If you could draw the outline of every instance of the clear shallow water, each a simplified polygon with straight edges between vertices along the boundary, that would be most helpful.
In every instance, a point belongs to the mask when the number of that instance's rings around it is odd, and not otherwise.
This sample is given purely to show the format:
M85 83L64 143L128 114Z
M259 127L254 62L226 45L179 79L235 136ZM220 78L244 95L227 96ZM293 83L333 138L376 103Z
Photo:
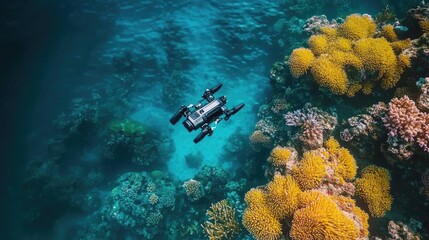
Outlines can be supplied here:
M282 60L289 46L281 48L278 42L285 37L273 27L279 18L289 19L295 16L304 20L321 9L302 12L302 16L287 11L283 1L172 1L110 1L63 3L43 1L38 4L17 1L13 4L3 3L9 13L4 15L4 27L12 33L0 35L6 58L3 71L8 82L2 95L2 106L7 116L2 119L4 128L4 153L8 160L4 164L3 184L8 193L3 205L10 206L7 216L13 216L7 223L13 233L5 239L76 239L76 235L70 233L77 223L95 223L87 217L103 208L94 207L89 211L79 209L79 201L92 191L100 193L100 206L104 205L116 185L116 180L127 171L144 171L161 170L174 179L177 190L177 208L196 208L195 221L200 223L211 200L205 205L186 202L181 185L184 181L195 177L204 165L216 166L221 165L235 181L245 176L243 168L251 159L238 155L225 157L224 152L232 136L238 131L247 138L251 133L258 119L257 111L270 95L269 72L274 62ZM137 166L125 161L123 169L103 170L104 164L102 160L104 138L99 136L103 124L89 141L80 139L65 146L77 151L58 161L59 169L55 176L82 184L77 179L87 178L86 172L99 169L105 177L95 185L71 188L70 192L61 191L71 186L55 186L54 197L49 195L39 197L36 202L14 202L14 198L27 198L32 189L23 191L21 185L29 175L24 169L27 162L43 159L47 156L46 141L59 136L53 122L61 112L68 114L75 110L76 98L85 99L76 105L99 104L115 110L112 118L130 118L167 134L174 146L165 159L151 167ZM221 82L225 84L216 96L227 95L230 107L242 102L246 104L245 108L227 122L221 122L212 136L195 145L192 141L198 132L188 133L180 122L174 127L168 121L177 106L196 102L204 90ZM115 102L118 88L114 74L132 74L134 83L125 95L126 102ZM331 17L344 16L350 13L364 11L373 14L381 9L384 3L369 3L355 9L337 10L323 9ZM33 223L23 226L22 221L32 203L51 224ZM202 162L199 168L190 168L185 161L185 155L201 153ZM163 212L169 219L166 226L160 227L161 231L167 232L166 228L173 228L174 214L189 214L185 211ZM135 240L132 231L121 230L119 236ZM44 201L49 198L57 200L58 206L46 207ZM181 89L175 93L179 98L168 98L165 94L176 89ZM44 194L42 185L29 186ZM260 174L251 176L250 181L264 177ZM249 145L245 141L244 151L251 152ZM78 203L71 203L70 196L75 196ZM122 58L125 52L130 55L132 59ZM47 179L54 182L59 179L53 177ZM187 239L200 239L189 235ZM133 67L126 66L128 59Z

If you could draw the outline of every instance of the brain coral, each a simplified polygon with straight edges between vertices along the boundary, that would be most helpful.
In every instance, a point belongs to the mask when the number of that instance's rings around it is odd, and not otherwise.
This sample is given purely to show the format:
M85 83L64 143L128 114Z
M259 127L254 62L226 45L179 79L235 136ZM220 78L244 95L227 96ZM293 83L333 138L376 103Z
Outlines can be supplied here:
M311 240L328 239L334 240L357 239L359 235L359 230L353 221L353 220L346 216L329 197L322 194L311 194L311 196L304 196L308 193L302 193L306 203L304 207L296 211L293 217L290 235L292 239L300 240L305 239Z
M372 165L365 168L362 172L362 177L355 181L356 193L368 206L370 213L373 217L383 217L387 211L391 210L391 205L393 200L389 192L390 188L390 175L387 169L386 169Z

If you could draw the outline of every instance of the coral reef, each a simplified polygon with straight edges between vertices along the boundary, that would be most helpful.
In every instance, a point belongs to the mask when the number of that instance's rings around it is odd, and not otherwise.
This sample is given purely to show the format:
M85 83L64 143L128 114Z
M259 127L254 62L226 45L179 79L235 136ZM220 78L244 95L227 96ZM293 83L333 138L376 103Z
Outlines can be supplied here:
M309 69L314 80L321 86L329 89L333 94L345 95L352 97L361 90L366 94L372 93L372 87L368 89L369 83L380 82L381 88L386 89L392 88L396 85L405 69L410 67L410 61L408 55L401 55L401 53L407 46L406 42L400 42L394 30L393 25L384 25L381 29L381 38L376 36L377 25L369 15L360 15L354 14L348 16L342 24L334 27L321 27L318 34L314 34L309 38L308 43L311 49L300 48L293 51L288 61L291 73L295 78L303 76ZM398 49L395 54L393 46ZM399 43L404 43L402 47Z
M202 226L208 239L212 240L225 239L234 239L240 231L240 227L236 218L236 210L229 203L225 199L211 205L209 210L207 210L206 215L208 216L208 220Z
M401 222L398 222L390 221L388 225L388 230L390 237L386 239L391 240L398 240L402 239L411 240L420 240L421 238L415 233L405 224Z
M404 140L405 144L414 145L418 145L424 151L429 152L429 138L428 134L429 124L429 116L426 112L421 112L417 107L414 101L408 98L408 95L401 98L393 98L389 104L389 109L385 117L382 118L385 126L389 132L388 134L389 138Z
M368 237L368 215L356 205L352 197L354 193L354 186L352 182L357 172L357 165L355 160L348 150L340 146L339 142L332 137L325 142L325 149L323 146L316 150L305 151L300 161L287 161L287 168L292 168L292 171L276 171L272 180L265 185L250 190L245 197L247 205L243 219L243 224L255 239L280 239L282 234L279 227L283 230L283 235L296 239L364 239ZM285 159L289 159L292 152L289 148L278 147L272 150L268 162L273 164L274 169L278 169L277 162L272 159L278 153L281 157L287 150ZM270 227L263 228L261 224L271 224ZM260 219L255 218L255 214L260 214Z
M163 149L168 149L171 144L168 139L163 136L158 130L150 129L143 124L132 120L127 119L125 120L111 122L109 126L103 147L103 157L105 161L115 163L120 165L125 159L129 160L139 166L143 166L147 167L153 163L161 164L168 159L168 154L163 156ZM119 158L121 162L117 162Z
M340 211L337 205L329 197L322 194L319 194L310 201L306 196L306 204L301 204L304 206L296 211L293 217L290 235L292 239L346 239L358 239L359 235L359 231L352 219ZM301 195L312 194L312 193L307 192Z
M372 165L363 169L361 178L359 178L355 181L356 191L357 196L363 199L364 202L367 203L369 211L373 217L383 217L387 211L391 209L393 199L390 194L390 175L387 169L386 169Z
M282 233L282 227L280 223L272 214L268 208L265 203L265 198L264 194L261 190L255 189L251 189L245 196L245 200L248 206L244 212L242 222L245 228L251 233L253 237L259 240L274 240L279 239Z
M175 199L176 189L172 183L157 179L144 172L140 173L134 173L131 172L123 174L118 180L117 185L111 192L109 197L102 210L103 215L108 222L112 222L117 224L131 233L146 239L153 239L160 230L159 226L164 219L164 215L168 213L175 204Z

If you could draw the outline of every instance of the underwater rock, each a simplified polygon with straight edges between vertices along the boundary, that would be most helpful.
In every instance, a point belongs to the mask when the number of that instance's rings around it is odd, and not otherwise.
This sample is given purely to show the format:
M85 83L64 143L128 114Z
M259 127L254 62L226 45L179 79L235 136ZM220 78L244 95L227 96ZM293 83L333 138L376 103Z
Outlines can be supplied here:
M420 94L416 102L419 109L424 112L429 112L429 77L425 77L427 78L421 78L416 82L416 86L419 88L420 92Z
M421 239L416 233L412 231L410 227L409 227L405 224L399 221L398 222L390 221L389 220L388 229L388 230L390 237L387 238L387 240L419 240Z
M314 16L306 20L306 22L303 27L303 32L304 32L309 36L317 34L321 33L320 32L320 28L325 27L330 27L335 28L339 25L338 24L336 20L333 20L329 21L325 15L321 15L319 16Z
M426 29L422 28L422 22L424 25L424 23L429 21L429 3L425 3L421 4L421 5L407 11L407 13L403 21L402 20L403 25L407 27L409 30L408 34L410 38L415 39L421 37L424 32L425 34L425 30Z
M203 161L203 156L201 152L199 151L195 153L189 153L189 154L185 156L185 161L187 166L190 168L198 169L201 165Z

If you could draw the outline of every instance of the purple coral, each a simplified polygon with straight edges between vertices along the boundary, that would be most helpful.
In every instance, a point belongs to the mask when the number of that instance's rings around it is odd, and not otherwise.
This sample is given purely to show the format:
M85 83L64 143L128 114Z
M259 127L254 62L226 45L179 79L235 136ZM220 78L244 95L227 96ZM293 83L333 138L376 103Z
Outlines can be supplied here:
M305 108L289 112L283 116L288 126L301 126L303 131L300 137L300 139L304 144L305 147L309 149L315 149L321 147L323 143L324 137L324 133L328 135L335 127L337 123L336 117L329 114L315 107L311 107L311 104L306 104Z

